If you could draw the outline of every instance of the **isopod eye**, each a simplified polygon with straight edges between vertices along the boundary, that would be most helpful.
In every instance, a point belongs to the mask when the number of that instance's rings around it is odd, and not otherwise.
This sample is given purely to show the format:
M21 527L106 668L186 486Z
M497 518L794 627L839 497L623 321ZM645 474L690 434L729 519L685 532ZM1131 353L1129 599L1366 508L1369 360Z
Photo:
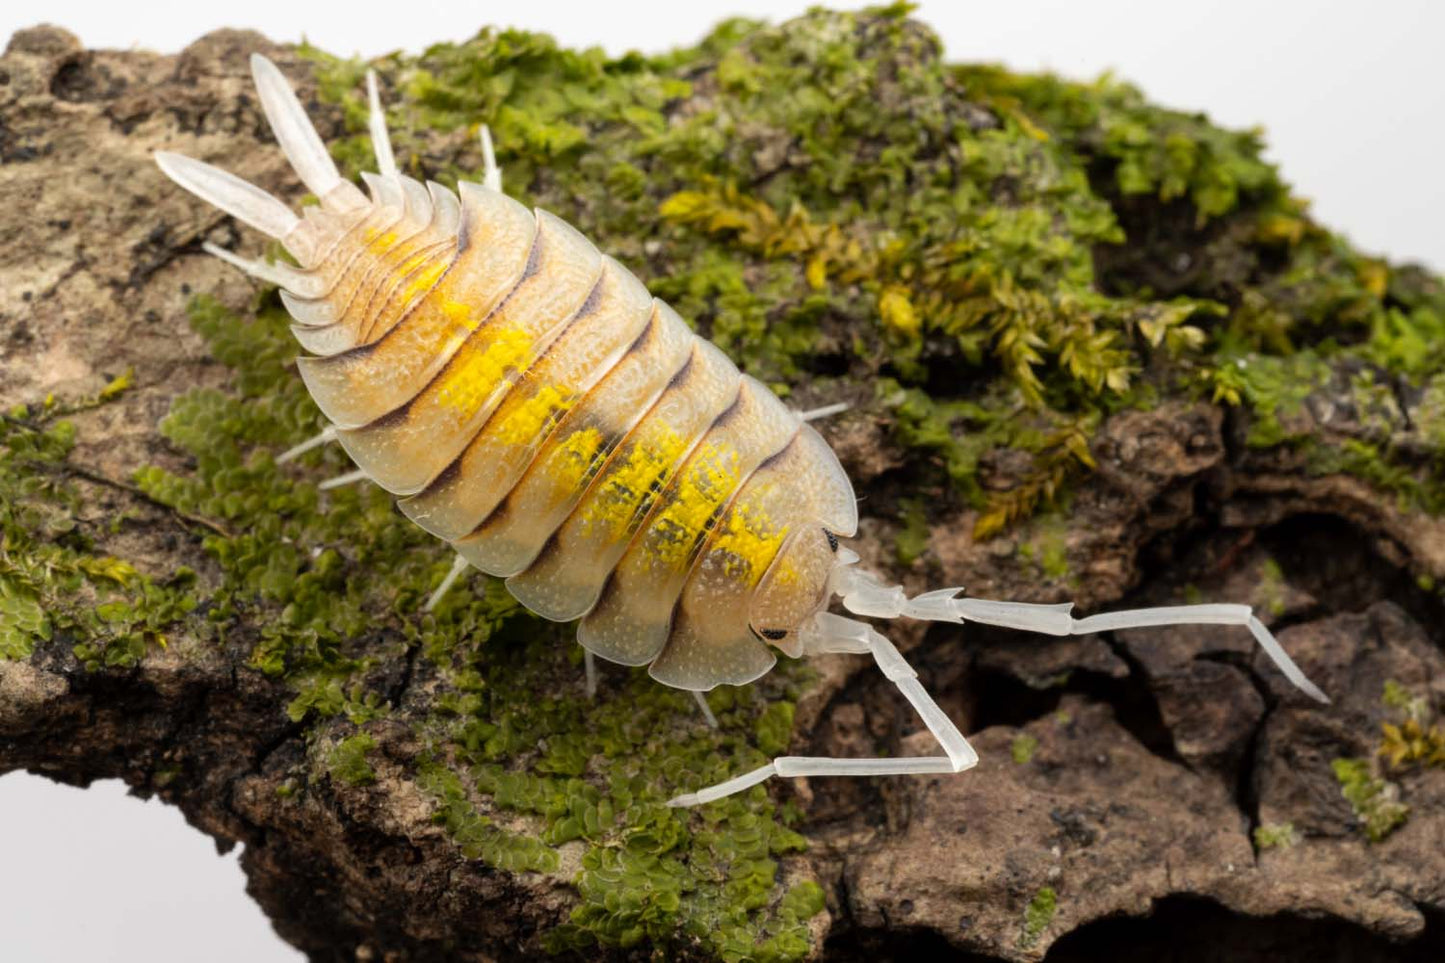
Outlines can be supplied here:
M830 550L836 553L839 545L839 541L836 535L827 529L823 529L823 533L828 542Z
M764 638L770 641L777 641L785 638L790 632L785 629L764 629L759 632Z

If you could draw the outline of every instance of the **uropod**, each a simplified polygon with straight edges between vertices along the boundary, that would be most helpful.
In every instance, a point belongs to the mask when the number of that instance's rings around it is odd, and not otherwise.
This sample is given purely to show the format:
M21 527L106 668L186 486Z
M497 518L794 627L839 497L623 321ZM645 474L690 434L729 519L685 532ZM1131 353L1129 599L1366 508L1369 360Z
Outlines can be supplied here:
M837 408L797 413L691 329L624 268L555 215L528 209L505 195L485 126L483 183L460 183L457 192L400 175L388 139L374 75L367 75L377 172L361 175L370 195L343 178L279 69L258 54L250 62L264 112L297 176L321 202L298 215L274 196L224 171L178 154L157 152L159 167L181 186L284 245L300 267L244 259L211 244L206 249L256 278L278 285L303 353L297 367L329 427L278 460L331 441L342 445L358 469L324 486L365 478L396 495L406 516L456 549L456 563L427 605L431 607L469 565L500 578L526 608L547 619L578 622L577 639L587 652L589 692L594 684L593 656L648 669L657 681L698 695L721 684L749 684L775 666L775 649L795 658L830 653L866 653L912 704L944 755L895 758L780 757L751 772L670 800L681 807L716 800L772 777L957 773L976 765L977 755L892 643L869 623L829 611L835 600L853 616L978 623L1061 636L1177 623L1244 626L1295 686L1327 702L1246 605L1206 604L1128 610L1075 619L1069 606L971 599L954 587L909 597L901 587L858 567L858 556L841 541L857 534L857 500L837 457L808 421Z

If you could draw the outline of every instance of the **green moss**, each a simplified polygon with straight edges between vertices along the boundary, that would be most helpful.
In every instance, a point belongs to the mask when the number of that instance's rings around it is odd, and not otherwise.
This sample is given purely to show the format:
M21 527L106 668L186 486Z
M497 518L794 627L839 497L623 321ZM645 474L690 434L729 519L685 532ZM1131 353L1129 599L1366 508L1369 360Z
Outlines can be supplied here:
M895 536L895 555L901 564L910 565L926 552L929 544L930 527L928 522L925 505L922 499L906 499L900 504L902 525Z
M1399 787L1374 775L1367 760L1362 759L1340 758L1332 761L1331 766L1345 799L1349 802L1367 837L1372 842L1379 843L1401 826L1408 819L1409 807L1398 801Z
M1271 616L1279 617L1285 613L1285 583L1283 570L1274 558L1266 558L1260 565L1256 592L1263 601L1263 607Z
M348 737L335 744L328 754L326 760L327 770L332 778L348 785L356 786L374 783L377 776L365 757L375 746L375 741L372 736L363 732Z
M1020 733L1011 741L1010 750L1013 761L1018 764L1026 764L1032 759L1039 745L1038 739L1027 733Z
M853 13L818 10L779 26L729 20L696 46L659 57L566 50L540 35L486 29L465 44L437 44L419 57L396 55L378 62L399 154L414 171L446 181L475 176L480 157L469 138L437 153L436 132L492 126L510 191L576 222L749 370L787 393L821 368L846 369L849 380L880 378L880 395L921 486L944 482L981 513L975 534L983 538L1065 498L1093 466L1087 442L1103 414L1191 389L1252 411L1251 445L1301 442L1311 427L1294 416L1330 361L1347 354L1416 379L1438 370L1445 331L1445 299L1437 278L1365 257L1315 223L1263 155L1259 132L1221 130L1202 116L1153 106L1136 88L1108 77L1089 84L940 60L938 39L893 8ZM354 136L335 146L350 171L368 164L361 64L310 50L324 97L341 103ZM977 478L980 456L1003 447L1034 455L1037 469L987 492ZM1180 255L1201 268L1163 291L1156 281Z
M1286 822L1282 824L1262 824L1253 830L1253 841L1256 849L1261 851L1276 848L1291 848L1299 843L1299 835L1291 823Z
M1285 190L1272 166L1262 160L1263 141L1260 130L1237 132L1216 129L1202 114L1188 114L1151 105L1138 89L1107 74L1092 83L1071 82L1051 75L1016 74L994 65L954 67L954 76L964 84L969 93L1042 136L1059 137L1080 153L1120 195L1149 195L1163 202L1187 199L1200 223L1228 214L1244 203L1280 198Z
M1026 908L1018 942L1020 948L1027 949L1035 945L1054 919L1057 909L1057 894L1052 887L1044 886L1036 893Z
M167 633L197 606L190 590L195 574L184 569L159 582L142 574L126 561L95 553L95 532L77 520L77 509L81 503L76 481L87 474L69 460L76 441L75 424L63 417L111 402L124 388L124 375L94 397L65 400L50 397L35 406L18 406L0 416L0 659L30 659L36 647L53 639L81 639L70 650L88 669L135 666L153 648L167 645Z
M1018 549L1019 555L1027 561L1035 563L1045 577L1057 579L1067 578L1070 572L1067 554L1067 523L1065 518L1058 514L1035 519L1029 527L1028 536L1020 541Z

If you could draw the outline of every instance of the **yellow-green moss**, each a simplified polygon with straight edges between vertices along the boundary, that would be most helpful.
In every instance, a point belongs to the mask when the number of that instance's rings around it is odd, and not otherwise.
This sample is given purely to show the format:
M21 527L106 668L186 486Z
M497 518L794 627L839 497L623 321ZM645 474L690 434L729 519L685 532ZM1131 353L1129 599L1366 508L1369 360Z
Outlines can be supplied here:
M1331 765L1344 797L1350 804L1367 838L1372 842L1380 842L1402 825L1408 817L1410 807L1398 801L1399 787L1373 774L1368 759L1339 758L1332 761Z
M1039 745L1038 739L1030 734L1026 733L1019 733L1011 742L1010 751L1013 761L1018 764L1026 764L1032 759Z
M356 786L369 784L375 781L376 775L366 758L367 754L375 748L375 740L368 734L363 732L348 737L337 743L329 752L326 759L327 768L332 778L348 785Z
M1276 848L1286 849L1297 845L1300 837L1292 824L1287 822L1282 824L1262 824L1254 829L1252 836L1255 847L1261 851Z
M0 659L27 659L38 645L57 638L82 640L71 645L72 654L88 668L135 666L153 646L165 646L168 632L196 606L198 600L189 592L195 574L183 568L160 582L141 575L129 562L95 553L93 540L76 518L79 476L68 462L76 437L76 428L65 416L113 401L126 385L124 375L92 398L60 399L51 396L34 406L18 406L0 416Z
M1055 891L1052 887L1046 886L1039 889L1026 908L1018 942L1020 948L1027 949L1035 945L1052 922L1057 910L1058 899Z

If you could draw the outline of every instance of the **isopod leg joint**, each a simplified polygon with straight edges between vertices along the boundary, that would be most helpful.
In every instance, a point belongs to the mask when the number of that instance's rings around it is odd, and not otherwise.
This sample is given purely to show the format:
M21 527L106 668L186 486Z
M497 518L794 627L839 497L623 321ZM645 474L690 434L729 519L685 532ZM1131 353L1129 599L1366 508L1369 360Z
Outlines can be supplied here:
M882 672L899 688L942 748L945 755L891 758L779 757L761 768L699 791L680 795L668 801L668 806L687 807L714 801L756 785L775 775L785 777L816 776L869 776L958 773L977 765L978 755L959 730L920 684L915 671L887 638L865 623L828 613L819 613L799 631L806 654L843 653L870 653Z
M962 596L963 589L958 587L936 590L910 598L901 586L890 584L875 574L855 568L856 556L849 552L849 557L840 557L830 580L830 589L841 598L843 607L853 614L877 618L905 618L956 623L969 622L1057 636L1079 635L1111 630L1191 624L1246 626L1264 651L1291 683L1315 700L1328 704L1329 699L1304 673L1248 606L1233 604L1201 604L1122 610L1079 619L1072 616L1073 603L1039 604L978 599Z

